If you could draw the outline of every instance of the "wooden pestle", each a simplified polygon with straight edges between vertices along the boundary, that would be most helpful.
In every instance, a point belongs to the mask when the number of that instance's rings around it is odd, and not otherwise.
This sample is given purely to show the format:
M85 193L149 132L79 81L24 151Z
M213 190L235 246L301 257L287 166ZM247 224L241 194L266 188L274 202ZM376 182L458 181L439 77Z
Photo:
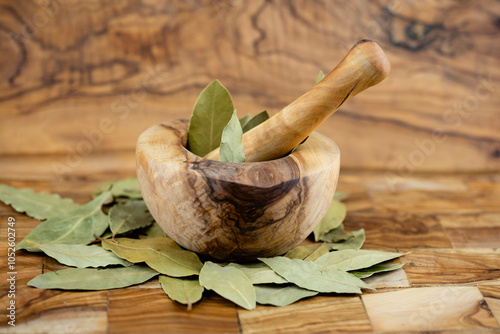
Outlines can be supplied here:
M245 156L247 162L265 161L279 158L285 155L298 145L308 136L327 118L331 115L343 104L362 91L380 82L386 78L390 70L390 64L386 56L378 44L369 40L362 40L357 42L341 62L321 81L304 94L290 104L275 115L243 135L243 144ZM219 160L219 148L205 155L205 159Z

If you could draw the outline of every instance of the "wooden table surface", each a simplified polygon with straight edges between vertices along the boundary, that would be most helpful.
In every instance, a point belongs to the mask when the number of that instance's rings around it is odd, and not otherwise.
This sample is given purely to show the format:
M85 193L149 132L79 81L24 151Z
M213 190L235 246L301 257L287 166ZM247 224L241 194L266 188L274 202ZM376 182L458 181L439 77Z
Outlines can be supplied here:
M360 295L321 295L284 307L257 306L253 311L244 310L210 292L188 312L185 307L168 299L156 279L135 287L105 291L78 292L36 289L26 286L32 277L64 267L46 256L19 251L16 257L16 327L7 326L5 314L8 301L7 272L5 257L7 218L13 216L16 220L16 236L18 241L29 233L39 222L16 212L6 205L0 205L0 243L2 257L0 275L1 333L282 333L379 332L500 333L500 175L486 174L417 174L402 178L388 178L381 172L341 171L338 189L351 192L346 201L348 212L345 224L347 230L365 228L367 237L364 248L408 253L400 260L408 264L402 269L366 280L378 290ZM59 181L51 179L50 164L56 157L30 157L5 159L0 167L1 183L61 194L82 203L88 200L94 188L105 180L134 176L133 153L88 158L86 164L69 179Z

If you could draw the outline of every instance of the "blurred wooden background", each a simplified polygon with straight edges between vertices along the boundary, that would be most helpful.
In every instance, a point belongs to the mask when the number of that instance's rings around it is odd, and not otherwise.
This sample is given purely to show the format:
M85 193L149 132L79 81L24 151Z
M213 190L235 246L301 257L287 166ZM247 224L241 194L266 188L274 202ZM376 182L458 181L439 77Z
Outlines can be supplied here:
M471 1L357 0L334 1L276 0L167 1L151 0L133 1L73 0L32 1L0 0L0 160L49 154L55 156L55 169L68 165L74 157L88 159L101 155L123 153L131 158L138 135L148 127L164 120L189 116L198 95L205 85L217 78L230 90L240 115L255 114L265 109L274 114L313 85L319 70L329 72L357 40L367 38L378 42L386 52L392 64L392 72L386 81L356 97L320 127L320 131L339 143L342 154L342 168L380 170L404 176L415 172L500 171L500 2L492 0Z

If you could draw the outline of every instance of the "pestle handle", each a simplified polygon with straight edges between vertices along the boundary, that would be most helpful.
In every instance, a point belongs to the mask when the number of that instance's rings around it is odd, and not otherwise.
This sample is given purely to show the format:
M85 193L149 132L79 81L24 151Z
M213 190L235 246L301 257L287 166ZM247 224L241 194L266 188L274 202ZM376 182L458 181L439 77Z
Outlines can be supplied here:
M356 43L340 63L320 82L275 115L243 135L243 144L246 161L251 162L270 160L279 158L285 155L304 140L308 136L327 118L333 114L340 106L362 91L380 82L388 76L390 69L390 64L386 56L378 44L369 40L362 40ZM205 159L219 160L219 148L205 155Z

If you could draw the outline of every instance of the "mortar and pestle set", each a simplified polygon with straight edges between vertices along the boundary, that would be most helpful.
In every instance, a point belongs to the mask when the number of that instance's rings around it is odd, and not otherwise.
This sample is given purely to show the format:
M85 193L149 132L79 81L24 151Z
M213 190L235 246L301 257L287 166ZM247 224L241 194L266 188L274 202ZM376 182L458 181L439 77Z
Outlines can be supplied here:
M308 236L319 222L331 203L338 179L340 163L340 151L336 144L328 138L313 130L347 101L362 91L382 81L390 71L389 61L379 46L372 41L360 40L330 74L303 95L268 120L243 135L243 146L247 163L218 162L218 149L201 158L187 150L188 120L176 120L154 125L139 136L136 149L137 173L143 198L152 215L168 236L187 249L218 260L250 261L260 257L269 257L281 255L294 248ZM305 143L296 147L308 137Z

